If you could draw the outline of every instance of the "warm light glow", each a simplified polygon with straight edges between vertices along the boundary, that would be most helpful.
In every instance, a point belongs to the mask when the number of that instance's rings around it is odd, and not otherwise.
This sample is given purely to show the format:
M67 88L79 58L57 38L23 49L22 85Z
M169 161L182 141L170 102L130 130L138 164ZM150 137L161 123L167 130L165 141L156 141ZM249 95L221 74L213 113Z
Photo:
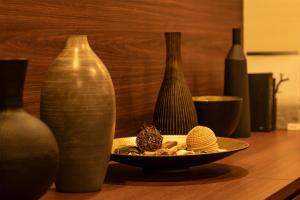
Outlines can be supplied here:
M96 65L98 66L98 70L100 70L100 73L103 75L107 74L106 73L104 66L103 68L103 63Z
M299 24L300 18L300 14L299 10L300 4L300 0L244 0L244 51L296 51L300 52L300 28ZM248 71L251 73L257 73L272 72L274 77L278 82L281 72L286 79L288 77L290 80L280 86L279 91L276 96L278 105L277 110L277 128L285 128L285 122L300 122L300 55L279 56L247 56Z
M300 14L299 10L300 6L300 0L246 0L244 2L244 42L245 48L252 51L256 50L267 51L275 51L300 50L300 28L299 24L300 18Z
M96 69L91 67L92 68L89 68L90 75L93 77L94 77L98 74L97 73Z
M74 58L73 63L73 67L76 71L79 67L79 54L78 56L79 49L76 47L74 50Z

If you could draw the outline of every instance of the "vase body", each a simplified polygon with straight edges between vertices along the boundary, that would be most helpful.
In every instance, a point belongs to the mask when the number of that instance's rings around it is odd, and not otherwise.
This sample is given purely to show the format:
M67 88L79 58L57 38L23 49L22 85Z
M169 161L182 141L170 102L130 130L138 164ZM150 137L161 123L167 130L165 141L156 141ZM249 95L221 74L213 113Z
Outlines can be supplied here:
M236 129L232 135L232 137L249 137L251 133L250 119L249 96L248 78L247 69L247 65L246 58L243 52L240 42L240 29L233 29L233 45L230 50L225 60L225 66L224 89L224 95L233 96L240 96L243 100L240 120L238 125Z
M41 119L51 128L58 142L60 150L60 161L59 168L56 180L56 190L62 192L91 192L100 190L104 180L111 151L113 136L114 138L116 112L115 95L112 80L105 66L92 50L89 45L86 36L69 36L65 47L49 69L47 77L42 87L41 98Z
M38 119L25 112L22 108L22 99L24 83L27 65L27 60L0 60L0 149L0 199L17 199L32 200L37 199L46 193L53 181L57 171L58 163L58 146L52 133L46 125Z
M166 65L164 77L159 93L156 103L153 119L153 123L162 134L179 135L183 135L188 133L193 127L197 125L197 116L194 104L192 100L191 94L184 78L183 72L181 68L181 33L177 32L165 33L166 47Z

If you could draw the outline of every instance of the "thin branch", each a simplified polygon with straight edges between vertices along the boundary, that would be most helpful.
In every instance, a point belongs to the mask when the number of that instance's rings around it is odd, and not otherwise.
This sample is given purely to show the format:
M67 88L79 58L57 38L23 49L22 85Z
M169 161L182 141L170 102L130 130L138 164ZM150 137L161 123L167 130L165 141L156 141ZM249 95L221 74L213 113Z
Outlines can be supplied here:
M275 94L279 91L279 86L284 82L288 81L290 79L288 78L283 78L283 74L281 72L280 75L280 79L276 85L275 88L275 92L274 90Z

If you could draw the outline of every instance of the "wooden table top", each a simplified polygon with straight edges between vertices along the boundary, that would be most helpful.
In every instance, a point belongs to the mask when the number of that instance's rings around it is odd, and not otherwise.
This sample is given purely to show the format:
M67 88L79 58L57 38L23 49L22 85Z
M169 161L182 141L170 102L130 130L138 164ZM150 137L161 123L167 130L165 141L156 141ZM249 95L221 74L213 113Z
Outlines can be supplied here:
M110 163L105 183L101 192L81 194L72 194L56 193L54 187L40 199L45 200L129 200L162 200L166 199L179 200L220 199L239 199L237 200L249 199L253 200L266 198L300 177L300 131L285 132L283 131L276 131L272 132L266 132L252 133L251 138L243 139L250 143L250 147L247 149L214 163L192 168L188 171L174 174L144 174L141 169L112 162Z

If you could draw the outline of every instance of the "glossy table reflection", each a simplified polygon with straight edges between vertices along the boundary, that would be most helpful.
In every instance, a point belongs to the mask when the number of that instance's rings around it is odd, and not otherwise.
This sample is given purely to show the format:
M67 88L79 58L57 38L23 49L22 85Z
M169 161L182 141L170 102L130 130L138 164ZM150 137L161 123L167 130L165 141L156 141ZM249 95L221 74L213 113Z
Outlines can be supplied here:
M277 131L266 133L253 133L251 138L244 139L250 143L249 148L217 162L197 167L192 168L188 171L184 171L176 173L144 173L142 169L111 162L108 171L105 183L101 192L82 194L71 194L57 193L53 187L46 195L41 198L43 200L99 200L105 199L114 200L143 200L170 199L174 200L185 199L252 199L263 199L276 192L296 179L300 176L300 132L296 131L290 132Z

